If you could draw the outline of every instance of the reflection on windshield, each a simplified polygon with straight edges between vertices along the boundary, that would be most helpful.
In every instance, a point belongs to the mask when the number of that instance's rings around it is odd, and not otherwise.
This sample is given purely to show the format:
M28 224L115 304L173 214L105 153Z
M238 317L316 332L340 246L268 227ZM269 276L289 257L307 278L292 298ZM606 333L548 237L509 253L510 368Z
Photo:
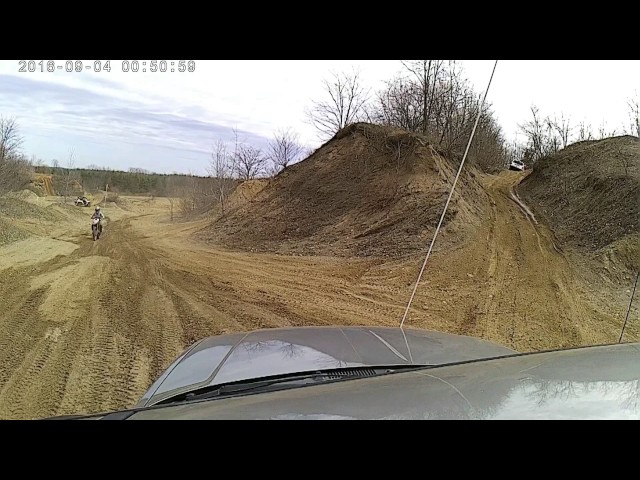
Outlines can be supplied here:
M313 370L362 366L362 363L342 360L310 347L277 340L244 342L235 349L214 379L214 383L218 384L250 378L257 378L270 375L309 371ZM291 359L297 359L293 363Z
M214 346L204 350L197 351L189 356L182 362L178 364L165 381L161 384L156 393L161 393L183 386L202 382L208 378L212 372L212 366L215 367L229 351L231 347L230 345L222 345L218 346Z

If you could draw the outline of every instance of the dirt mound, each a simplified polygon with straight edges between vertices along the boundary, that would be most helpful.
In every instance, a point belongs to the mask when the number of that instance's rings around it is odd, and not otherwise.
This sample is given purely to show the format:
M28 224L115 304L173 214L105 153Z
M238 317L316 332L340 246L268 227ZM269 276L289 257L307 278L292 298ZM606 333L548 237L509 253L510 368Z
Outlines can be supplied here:
M0 217L0 247L29 237L29 233L25 231L18 226L14 224L11 220Z
M267 185L269 181L264 179L256 179L242 182L237 186L227 200L227 204L231 210L243 205L249 201L253 200L257 194L259 194Z
M269 183L269 179L254 179L252 180L243 181L236 186L226 200L225 207L226 212L237 210L245 206L253 200ZM215 218L222 216L223 214L221 206L218 204L207 214Z
M40 197L34 192L28 189L24 189L24 190L6 193L4 196L8 198L16 198L21 200L30 202L34 203L38 203Z
M360 256L397 256L425 248L437 224L455 174L454 166L438 155L422 136L393 128L360 123L345 128L305 160L288 168L273 179L251 199L215 221L203 234L207 239L234 247L290 253ZM451 221L461 215L465 219L456 226L470 223L472 218L477 218L478 200L483 194L472 173L464 172L444 222L451 231Z
M626 275L627 272L637 272L640 268L640 234L633 234L631 235L626 235L622 238L615 241L598 251L596 255L608 272L610 276L618 276L620 281L629 280L632 278Z
M628 235L638 234L640 230L640 140L631 136L620 136L597 141L589 141L576 143L536 163L531 175L521 183L518 190L522 198L531 205L535 213L543 218L552 227L559 243L573 246L584 252L593 252L609 245Z
M66 203L62 203L62 197L39 197L33 192L27 190L19 192L12 192L0 197L0 245L6 245L26 238L32 235L38 236L42 235L51 236L57 238L79 223L85 225L88 221L89 211L73 205L69 199Z
M7 196L0 197L0 215L13 219L22 219L27 218L39 220L61 220L63 216L48 204L40 205L27 199L18 198L17 196Z

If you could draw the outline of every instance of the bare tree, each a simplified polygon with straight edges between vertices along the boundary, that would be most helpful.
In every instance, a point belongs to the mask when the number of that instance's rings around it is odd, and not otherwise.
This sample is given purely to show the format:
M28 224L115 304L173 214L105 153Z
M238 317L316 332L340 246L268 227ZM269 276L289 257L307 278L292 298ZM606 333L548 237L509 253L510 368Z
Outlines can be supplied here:
M599 132L599 139L604 139L606 138L615 136L617 134L617 130L615 127L612 131L608 132L606 130L606 122L607 121L603 120L599 127L598 134Z
M483 171L492 173L501 169L505 164L506 159L510 153L504 140L501 128L497 122L488 111L483 110L483 113L481 113L476 133L469 152L469 160L479 167ZM478 105L476 108L476 117L477 113Z
M21 148L23 141L23 137L19 134L17 122L13 119L0 117L0 195L10 191L19 190L25 188L28 184L30 180L31 165L29 161L25 156L21 154Z
M129 170L130 173L148 174L152 173L149 170L137 167L130 167Z
M196 211L198 207L198 199L200 194L197 177L190 171L183 180L182 184L178 190L178 205L182 214L187 215Z
M562 141L560 137L557 133L554 122L548 115L544 120L545 131L543 137L545 141L544 145L546 148L546 153L554 153L558 152L561 148Z
M385 88L378 92L370 109L369 115L375 122L421 133L442 152L450 158L461 156L478 114L481 102L468 80L464 78L460 65L454 61L422 60L403 63L404 71L387 83ZM500 127L493 117L488 104L483 107L470 155L469 160L485 171L494 171L503 166L507 152Z
M175 198L172 193L168 193L168 195L166 198L168 199L170 208L170 221L173 222L174 220L174 212Z
M266 163L266 159L261 149L248 145L243 144L238 146L238 149L235 156L236 168L239 177L243 180L247 180L254 179L263 172Z
M567 147L571 140L574 129L571 126L570 117L566 117L561 113L560 118L547 116L542 118L537 107L534 104L531 108L533 119L519 126L520 130L525 133L528 141L527 146L531 156L531 161L534 162L546 156L557 152L562 149ZM579 126L578 140L583 140L591 138L590 128L583 121Z
M422 117L421 128L422 133L425 134L429 131L429 125L436 102L436 86L441 77L444 61L438 60L420 60L418 61L402 62L403 66L416 78L421 92L421 97L422 103L420 112Z
M448 90L448 94L442 97L439 118L435 119L437 129L434 133L440 133L438 144L450 157L460 151L470 135L480 107L480 99L475 96L471 88L453 79L451 86ZM483 108L479 125L487 124L489 114L488 105Z
M387 83L385 88L378 93L369 116L379 123L396 126L411 131L420 132L431 137L435 143L445 127L447 119L457 112L458 98L465 88L458 65L454 61L446 62L438 60L403 61L403 72Z
M0 161L2 161L16 157L20 154L23 141L23 137L19 133L17 122L14 118L8 118L0 117Z
M58 168L60 167L60 163L59 160L55 159L53 159L52 163L52 167L54 168Z
M225 214L226 200L234 185L234 181L233 176L236 169L236 163L235 165L236 156L228 153L227 146L222 140L218 140L214 145L208 170L209 174L215 179L214 186L216 193L223 215Z
M154 192L154 195L160 197L165 197L169 204L170 221L173 222L176 207L176 203L178 192L177 184L175 176L167 176L163 182L159 183Z
M533 119L519 126L520 130L524 133L528 141L529 147L533 156L532 161L536 161L544 156L546 147L545 144L544 123L539 114L539 108L532 104L531 109Z
M75 161L75 152L73 148L71 148L68 157L65 168L62 175L62 191L64 199L64 203L66 203L67 199L73 192L75 183L78 181L79 177L78 173L75 169L76 162Z
M629 109L630 129L630 134L637 137L640 141L640 103L636 94L636 98L628 98L627 104ZM632 156L622 154L618 157L621 165L624 171L625 176L629 176L629 169L635 165L636 159Z
M376 94L376 104L368 115L373 121L381 124L394 126L415 132L421 129L423 120L421 109L422 102L420 89L415 83L400 76L386 82L386 87Z
M533 118L524 124L519 125L520 130L525 134L528 141L528 148L531 153L531 161L535 162L546 156L556 152L562 148L563 142L562 135L566 135L566 140L568 143L569 129L568 120L563 120L556 129L556 123L548 116L543 119L540 115L538 107L532 105L531 110Z
M294 163L299 160L303 153L303 147L299 142L298 135L290 129L276 131L273 139L269 144L268 158L270 159L273 165L273 172L278 173L286 169L289 165Z
M570 136L573 129L570 126L570 117L565 118L562 112L559 120L554 116L553 121L549 120L550 129L554 130L560 140L560 144L562 148L566 148L569 142Z
M26 188L29 184L31 177L32 168L28 158L22 155L15 155L8 158L0 159L0 195L12 191L17 191Z
M359 71L354 70L352 74L340 73L332 73L332 80L323 80L324 88L330 98L320 101L314 101L311 109L306 112L310 122L319 132L321 137L327 138L331 137L341 129L350 124L361 120L365 113L365 106L368 100L369 91L364 89L361 83Z
M631 127L631 134L636 136L640 138L640 103L637 93L635 98L629 98L627 103L628 103L630 123Z
M583 120L578 126L578 141L590 140L594 139L590 124L588 126Z

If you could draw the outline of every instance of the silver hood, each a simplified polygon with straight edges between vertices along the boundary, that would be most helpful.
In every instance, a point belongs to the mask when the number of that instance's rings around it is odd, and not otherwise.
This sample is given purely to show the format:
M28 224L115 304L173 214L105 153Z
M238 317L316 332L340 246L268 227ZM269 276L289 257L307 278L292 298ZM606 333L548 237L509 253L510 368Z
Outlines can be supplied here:
M437 365L461 361L510 355L517 352L505 347L475 338L432 331L381 327L295 327L258 330L247 333L215 336L202 339L187 350L154 382L138 403L138 407L150 406L170 397L203 387L268 376L327 369L369 366L416 365Z
M146 409L125 416L131 420L161 419L540 419L640 419L640 343L634 343L525 354L344 381L334 382L244 396L217 399Z

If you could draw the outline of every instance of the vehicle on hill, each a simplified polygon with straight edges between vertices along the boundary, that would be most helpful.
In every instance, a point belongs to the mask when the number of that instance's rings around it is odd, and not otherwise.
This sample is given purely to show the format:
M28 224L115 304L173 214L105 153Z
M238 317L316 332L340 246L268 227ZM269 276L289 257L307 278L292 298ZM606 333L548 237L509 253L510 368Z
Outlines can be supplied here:
M78 196L74 202L75 206L89 207L91 204L90 200L87 197L83 196Z
M510 163L509 168L510 170L519 171L524 171L526 168L525 164L520 160L515 159Z

